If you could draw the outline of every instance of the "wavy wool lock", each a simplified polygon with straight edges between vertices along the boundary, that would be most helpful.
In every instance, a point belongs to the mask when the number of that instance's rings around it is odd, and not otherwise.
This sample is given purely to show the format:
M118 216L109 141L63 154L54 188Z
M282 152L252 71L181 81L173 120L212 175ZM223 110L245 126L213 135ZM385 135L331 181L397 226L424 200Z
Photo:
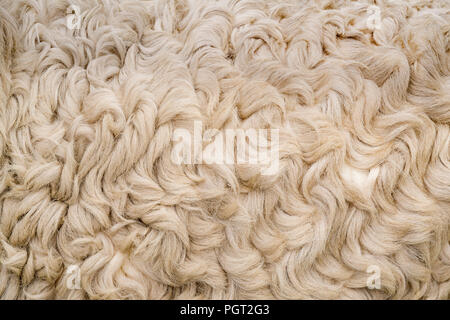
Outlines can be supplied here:
M132 0L86 1L0 0L0 297L6 299L169 299L173 298L380 299L448 299L450 290L450 53L450 4L445 1L204 1L184 0L140 1ZM194 163L173 161L174 133L178 128L193 134L195 121L216 134L229 130L252 129L277 130L277 170L261 175L261 163ZM210 141L202 138L198 148L206 148Z

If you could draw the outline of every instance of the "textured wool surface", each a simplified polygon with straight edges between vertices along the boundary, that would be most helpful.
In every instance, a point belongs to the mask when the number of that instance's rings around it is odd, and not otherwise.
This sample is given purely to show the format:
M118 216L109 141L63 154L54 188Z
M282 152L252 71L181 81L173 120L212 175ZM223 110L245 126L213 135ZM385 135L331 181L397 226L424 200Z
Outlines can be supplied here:
M169 299L181 298L220 299L448 299L450 291L450 4L446 1L171 1L82 1L0 0L0 297L4 299ZM269 175L260 174L259 164L176 164L171 157L175 129L183 128L192 133L194 121L201 121L204 129L279 129L279 170ZM73 272L79 270L79 286L71 286Z

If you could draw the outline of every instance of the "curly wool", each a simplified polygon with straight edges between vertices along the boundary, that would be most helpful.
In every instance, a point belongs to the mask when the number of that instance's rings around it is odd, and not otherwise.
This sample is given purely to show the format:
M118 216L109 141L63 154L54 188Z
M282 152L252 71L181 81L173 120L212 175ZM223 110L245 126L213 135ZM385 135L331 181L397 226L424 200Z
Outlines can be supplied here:
M87 1L1 0L0 9L0 298L10 299L448 299L450 291L450 4L446 1L237 1L164 0L158 1L117 0ZM171 158L173 132L178 128L192 129L193 121L202 121L205 129L279 128L279 170L273 175L261 175L257 165L175 164ZM80 7L80 28L66 27L71 4ZM381 15L379 28L368 28L369 8L376 4ZM72 266L80 268L80 288L67 287ZM379 269L380 288L368 288L369 268Z

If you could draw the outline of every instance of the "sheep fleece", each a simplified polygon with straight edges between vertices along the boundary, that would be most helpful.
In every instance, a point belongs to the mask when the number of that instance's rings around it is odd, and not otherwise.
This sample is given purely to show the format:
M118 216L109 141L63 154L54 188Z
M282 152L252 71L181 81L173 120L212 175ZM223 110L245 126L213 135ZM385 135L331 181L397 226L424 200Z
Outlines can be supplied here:
M114 0L0 0L0 298L5 299L450 299L450 3L446 1L342 1L164 0L160 1ZM230 129L257 129L278 130L278 168L270 174L261 174L262 163L175 163L173 156L177 128L192 133L196 122L218 134ZM212 139L202 137L200 152Z

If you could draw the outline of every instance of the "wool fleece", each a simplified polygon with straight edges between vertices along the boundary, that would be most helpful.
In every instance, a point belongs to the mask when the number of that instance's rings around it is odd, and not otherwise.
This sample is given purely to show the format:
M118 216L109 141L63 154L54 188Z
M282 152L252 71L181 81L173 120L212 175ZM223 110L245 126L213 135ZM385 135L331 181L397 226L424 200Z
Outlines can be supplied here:
M322 0L312 1L203 0L0 0L0 298L5 299L450 299L450 3L446 1L376 1ZM271 146L268 159L260 156L267 144ZM244 144L243 159L234 156ZM263 139L253 139L261 131ZM229 133L233 137L221 145Z

